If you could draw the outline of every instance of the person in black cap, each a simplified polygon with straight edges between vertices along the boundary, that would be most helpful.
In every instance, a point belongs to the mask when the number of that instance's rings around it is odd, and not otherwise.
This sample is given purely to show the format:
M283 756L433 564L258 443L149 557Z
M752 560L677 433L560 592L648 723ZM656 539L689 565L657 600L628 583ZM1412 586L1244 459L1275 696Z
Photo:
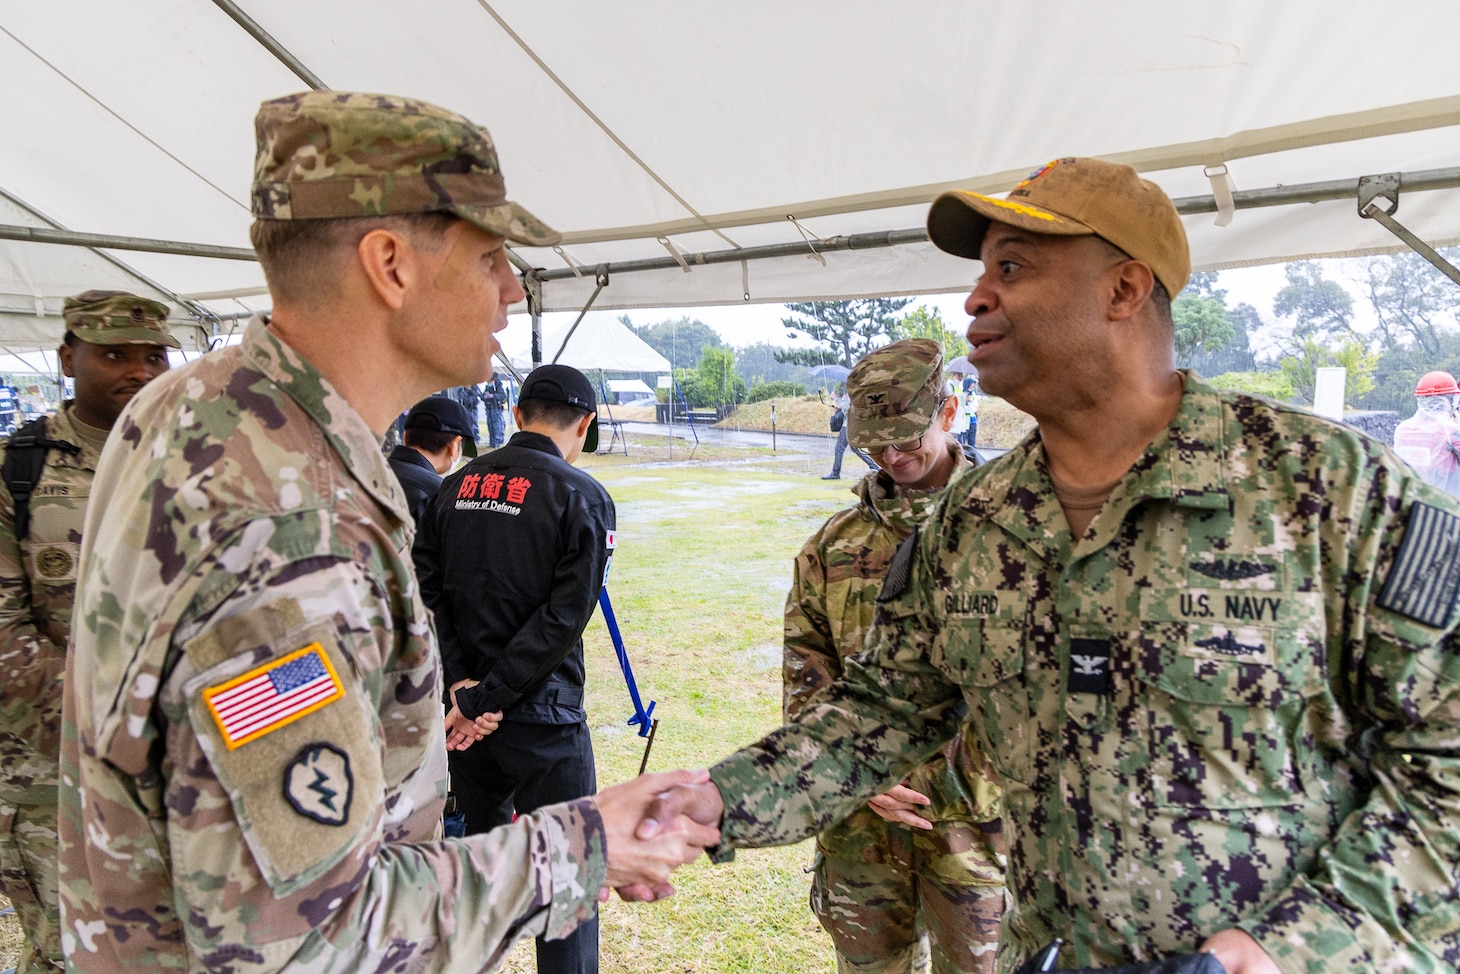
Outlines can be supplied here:
M596 400L591 384L576 368L549 364L533 371L524 381L514 413L519 429L501 449L482 455L446 479L419 525L414 554L423 600L434 613L451 704L446 735L452 786L469 835L485 832L539 807L595 793L596 774L584 707L584 653L581 637L606 579L615 541L615 508L607 492L589 475L571 465L584 452L597 446ZM596 918L562 940L536 941L539 974L598 971Z
M403 444L395 447L386 459L401 484L413 519L418 524L442 482L442 477L453 468L462 457L476 457L476 429L465 408L447 396L433 395L416 404L407 414L404 421Z

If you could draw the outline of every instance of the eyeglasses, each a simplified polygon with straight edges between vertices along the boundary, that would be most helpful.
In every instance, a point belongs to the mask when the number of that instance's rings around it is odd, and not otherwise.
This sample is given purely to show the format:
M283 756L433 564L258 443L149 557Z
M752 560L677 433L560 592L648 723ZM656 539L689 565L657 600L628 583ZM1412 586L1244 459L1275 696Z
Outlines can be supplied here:
M890 448L905 454L912 453L920 449L923 441L927 434L925 433L916 439L900 443L887 444L878 446L865 448L864 452L871 456L879 456L886 450ZM939 412L948 401L948 396L939 402ZM937 413L935 413L934 422L937 422Z
M920 436L915 440L899 443L889 444L866 448L865 452L872 456L879 456L887 449L894 449L900 453L911 453L920 449L924 437Z

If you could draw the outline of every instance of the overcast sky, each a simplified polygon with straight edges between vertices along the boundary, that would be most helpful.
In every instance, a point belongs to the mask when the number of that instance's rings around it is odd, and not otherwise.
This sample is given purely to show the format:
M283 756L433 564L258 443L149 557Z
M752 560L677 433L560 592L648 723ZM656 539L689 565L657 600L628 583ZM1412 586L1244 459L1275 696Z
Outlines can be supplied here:
M786 314L783 304L756 304L752 305L687 308L659 308L625 312L589 312L590 317L598 315L616 318L626 312L635 325L640 326L685 316L702 321L717 331L729 346L744 346L765 342L775 345L807 344L804 338L798 343L790 340L780 320ZM1246 301L1256 307L1266 321L1274 321L1272 308L1274 296L1286 283L1282 264L1220 271L1218 286L1227 290L1229 307ZM1323 260L1325 276L1344 284L1355 297L1355 317L1361 330L1372 319L1354 281L1363 259ZM963 309L965 293L915 296L905 310L924 305L938 309L949 327L961 331L968 325L968 318ZM544 315L545 331L569 324L577 315L563 313ZM513 315L510 328L526 329L526 315ZM1254 347L1258 352L1265 350L1271 344L1262 336L1255 336Z

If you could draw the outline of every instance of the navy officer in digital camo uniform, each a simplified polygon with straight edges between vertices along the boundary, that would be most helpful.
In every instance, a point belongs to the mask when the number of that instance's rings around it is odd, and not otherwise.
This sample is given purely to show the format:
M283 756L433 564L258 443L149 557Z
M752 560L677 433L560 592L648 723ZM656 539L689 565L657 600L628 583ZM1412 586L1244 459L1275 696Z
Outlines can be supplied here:
M958 191L940 196L929 213L930 239L945 251L983 261L983 275L968 298L970 355L984 390L1036 416L1039 428L1009 453L956 481L891 566L867 648L798 720L713 767L711 784L678 787L661 799L661 814L684 810L722 826L727 849L796 841L841 818L942 746L967 714L1003 782L1014 905L1004 924L999 969L1009 971L1060 937L1059 967L1102 967L1209 949L1231 974L1327 974L1335 971L1454 972L1460 965L1460 636L1460 508L1374 439L1296 406L1218 389L1174 365L1170 300L1189 279L1188 243L1167 195L1127 167L1090 159L1059 159L999 198Z

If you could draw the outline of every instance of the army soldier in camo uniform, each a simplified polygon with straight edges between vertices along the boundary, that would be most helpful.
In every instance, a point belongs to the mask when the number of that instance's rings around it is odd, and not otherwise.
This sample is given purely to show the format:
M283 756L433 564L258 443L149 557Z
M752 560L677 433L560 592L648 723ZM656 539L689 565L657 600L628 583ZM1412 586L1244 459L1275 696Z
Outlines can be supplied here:
M410 99L325 91L267 101L258 114L252 239L271 289L273 317L251 320L239 346L208 355L152 385L122 416L94 488L110 505L88 511L62 736L61 877L63 944L72 970L180 969L230 971L476 971L493 966L518 936L561 935L595 912L601 889L619 885L634 899L667 894L667 872L715 834L682 827L669 843L645 845L632 832L653 791L689 774L651 776L576 802L551 806L486 835L441 841L446 762L439 657L410 563L411 516L378 444L394 416L432 390L487 378L509 304L523 297L503 242L549 244L558 236L508 200L488 133L461 117Z
M57 351L64 374L75 379L75 398L46 420L38 444L22 448L12 460L18 478L29 480L33 459L44 459L39 477L19 509L4 478L0 478L0 674L0 876L0 891L11 900L26 938L17 967L19 973L63 968L56 880L57 767L61 721L60 681L64 672L83 522L100 451L118 415L137 391L170 367L166 349L181 346L167 331L168 306L130 293L97 290L64 300L65 339ZM10 446L9 439L0 450L0 470Z
M1002 199L961 192L942 195L930 209L929 236L943 250L982 261L985 272L968 299L970 354L985 390L1036 416L1038 432L946 490L933 517L893 561L868 647L798 720L712 769L713 784L675 789L656 811L721 821L728 848L796 841L838 819L939 747L958 729L965 708L1004 785L1013 902L1000 943L1000 970L1009 971L1055 937L1065 940L1060 967L1106 966L1210 949L1232 974L1379 971L1453 972L1460 964L1460 635L1460 508L1374 439L1290 405L1214 388L1174 366L1169 301L1190 275L1185 232L1167 196L1124 165L1066 158L1043 168Z
M818 837L811 902L815 913L836 944L839 970L845 974L897 974L930 968L934 973L993 972L1005 894L998 854L1003 845L999 789L971 737L962 732L896 786ZM975 464L950 434L959 406L942 379L943 354L937 341L909 338L877 349L858 361L847 378L849 441L872 456L880 468L858 481L858 503L834 516L809 539L796 560L785 612L784 659L785 717L792 721L815 692L842 674L842 657L859 653L875 616L875 598L897 546L929 513L950 478Z

